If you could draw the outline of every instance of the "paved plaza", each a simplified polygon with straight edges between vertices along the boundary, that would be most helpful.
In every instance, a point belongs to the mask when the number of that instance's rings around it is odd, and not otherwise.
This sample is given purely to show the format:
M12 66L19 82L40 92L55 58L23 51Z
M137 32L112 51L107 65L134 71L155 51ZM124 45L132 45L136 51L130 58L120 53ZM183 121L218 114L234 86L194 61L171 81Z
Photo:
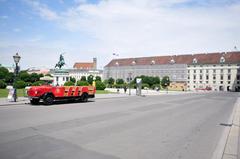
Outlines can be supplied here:
M219 144L232 116L235 104L239 96L239 93L222 92L214 92L212 93L173 94L151 95L141 97L122 95L119 99L116 95L109 98L100 97L86 103L60 103L50 106L39 105L33 106L24 103L15 105L0 105L0 159L53 159L59 158L63 159L67 158L72 159L174 159L211 159L217 152Z

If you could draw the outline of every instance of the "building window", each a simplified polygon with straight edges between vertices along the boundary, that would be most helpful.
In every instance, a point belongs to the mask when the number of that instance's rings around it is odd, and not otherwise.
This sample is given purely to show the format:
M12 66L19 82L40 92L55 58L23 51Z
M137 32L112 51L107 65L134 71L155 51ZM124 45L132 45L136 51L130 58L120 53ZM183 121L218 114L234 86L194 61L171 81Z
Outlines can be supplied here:
M214 68L216 65L213 65Z
M190 79L190 76L188 76L188 79Z
M240 84L239 80L238 82L237 80L237 84Z
M232 82L228 81L228 85L229 84Z
M209 73L209 70L206 70L206 73Z
M223 81L220 81L221 84L223 84Z
M240 75L237 75L237 80L240 80Z
M195 88L197 86L194 85L193 87Z
M213 69L213 73L216 73L216 71L217 70Z
M200 70L200 73L202 73L202 70Z
M205 82L208 84L208 81Z
M194 81L196 79L196 75L194 75L193 77Z
M194 73L196 73L196 70L194 70Z
M228 73L231 73L231 69L228 69Z
M202 75L200 75L200 80L202 80Z
M231 80L231 75L228 75L228 80Z
M69 77L66 77L66 81L69 81Z
M59 81L59 77L56 77L56 81Z
M188 70L188 73L190 73L190 70Z
M214 74L213 79L214 80L216 80L216 76Z
M223 73L223 69L221 69L221 73Z
M199 82L202 83L202 81Z
M196 83L196 81L193 81L193 83Z
M223 75L222 76L221 74L220 79L223 80Z
M207 76L206 74L206 80L210 79L209 78L208 74Z
M213 84L216 84L216 81L213 81Z
M63 77L63 81L65 81L65 77Z

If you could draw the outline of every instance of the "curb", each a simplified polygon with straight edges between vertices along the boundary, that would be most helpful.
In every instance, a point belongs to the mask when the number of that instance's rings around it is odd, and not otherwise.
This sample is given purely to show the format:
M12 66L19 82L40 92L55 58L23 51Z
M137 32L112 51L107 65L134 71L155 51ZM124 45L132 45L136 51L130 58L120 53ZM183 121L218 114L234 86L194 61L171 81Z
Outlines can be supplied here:
M238 146L239 140L239 132L240 116L240 98L238 98L237 103L237 105L234 116L230 130L225 147L224 152L222 158L223 159L238 159L238 154L239 144Z
M237 159L238 157L238 142L239 134L240 108L240 96L235 102L233 110L231 114L224 130L215 150L211 159Z

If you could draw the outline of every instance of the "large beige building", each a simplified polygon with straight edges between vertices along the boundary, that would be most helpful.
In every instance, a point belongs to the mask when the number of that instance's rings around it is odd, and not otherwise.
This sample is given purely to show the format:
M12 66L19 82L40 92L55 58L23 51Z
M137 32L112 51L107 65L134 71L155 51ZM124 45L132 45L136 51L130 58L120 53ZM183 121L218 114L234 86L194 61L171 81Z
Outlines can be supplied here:
M166 75L169 76L171 81L181 83L186 83L188 91L189 90L203 89L210 88L213 90L224 91L240 91L240 52L223 52L219 53L213 53L191 54L184 55L164 56L134 58L118 59L114 59L107 64L104 69L103 75L104 79L109 79L107 78L113 77L114 79L121 78L127 81L131 75L131 78L142 75L153 76L158 76L161 78Z

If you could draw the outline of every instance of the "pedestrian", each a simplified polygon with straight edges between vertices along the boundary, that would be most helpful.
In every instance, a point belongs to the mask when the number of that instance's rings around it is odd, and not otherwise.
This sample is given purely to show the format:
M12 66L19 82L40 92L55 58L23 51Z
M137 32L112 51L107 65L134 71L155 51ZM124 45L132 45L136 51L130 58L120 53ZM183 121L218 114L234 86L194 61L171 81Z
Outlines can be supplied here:
M127 87L125 86L124 86L124 91L125 95L127 91Z

